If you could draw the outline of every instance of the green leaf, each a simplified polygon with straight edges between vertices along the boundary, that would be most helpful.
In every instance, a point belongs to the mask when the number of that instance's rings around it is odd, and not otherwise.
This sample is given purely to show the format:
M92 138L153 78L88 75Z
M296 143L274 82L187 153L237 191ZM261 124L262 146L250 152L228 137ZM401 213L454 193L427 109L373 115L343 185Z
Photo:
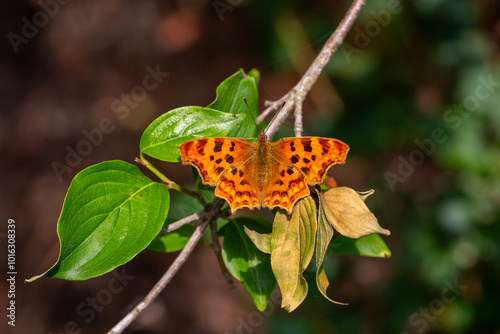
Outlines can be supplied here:
M236 278L241 281L246 291L250 294L259 310L263 311L266 307L276 286L276 280L271 269L270 260L270 256L259 251L243 230L243 225L249 226L253 229L263 231L262 225L252 218L239 217L224 227L224 240L222 250L223 260L229 272Z
M358 239L354 239L343 236L336 237L330 244L328 248L328 253L343 254L351 254L372 257L390 258L391 252L381 237L377 234L371 234Z
M300 305L307 295L308 288L307 283L302 274L310 262L314 252L315 241L317 225L316 211L316 205L310 195L297 202L292 211L291 215L287 214L285 210L278 210L273 225L271 245L271 265L282 294L282 307L291 312Z
M72 181L65 199L57 227L60 244L60 252L58 262L44 274L31 278L30 282L42 276L76 280L83 280L102 275L129 261L140 252L145 249L160 231L168 213L170 200L167 188L163 185L152 181L143 175L137 167L122 161L108 161L87 168L76 175Z
M162 115L152 122L144 132L140 141L140 148L141 152L163 161L172 162L178 162L180 155L178 151L179 145L191 139L210 137L225 137L246 118L246 114L231 114L208 108L189 106L191 107L183 107L172 110Z
M189 224L181 227L169 233L163 235L159 237L155 237L154 239L147 248L147 249L155 251L166 252L175 252L181 250L185 246L195 229L194 226ZM169 218L168 218L166 224L163 225L166 226L178 220Z
M251 113L254 119L257 117L258 94L256 78L258 79L260 75L257 70L252 70L251 75L247 75L241 68L240 70L222 82L216 89L216 100L206 107L218 110L233 114L237 114L241 113L248 114L248 110L242 98L246 98ZM257 133L257 128L252 117L248 116L239 126L229 133L228 137L235 137L246 138L255 137Z

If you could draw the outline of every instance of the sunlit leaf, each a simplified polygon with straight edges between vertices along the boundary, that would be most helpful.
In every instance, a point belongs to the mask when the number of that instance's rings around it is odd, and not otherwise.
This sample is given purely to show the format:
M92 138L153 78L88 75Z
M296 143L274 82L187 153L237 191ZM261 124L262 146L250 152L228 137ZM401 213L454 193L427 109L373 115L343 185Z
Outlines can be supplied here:
M292 211L291 215L287 214L285 210L279 210L276 215L273 225L273 229L271 243L271 265L282 294L282 307L290 312L297 308L306 297L308 289L307 283L302 274L310 262L314 252L315 241L317 225L316 210L316 206L312 198L309 196L297 202Z
M261 234L244 226L244 228L245 232L257 248L261 251L267 254L271 254L271 233L267 234Z
M31 280L44 276L75 280L83 280L102 275L129 261L140 252L145 249L160 231L168 213L170 200L167 188L163 185L152 181L143 175L137 167L122 161L108 161L87 168L76 175L68 190L57 226L57 230L60 241L60 252L58 262L44 274L34 277Z
M246 117L244 110L242 114L232 114L208 108L189 106L191 107L183 107L172 110L162 115L152 122L143 133L140 142L140 148L141 152L160 160L171 162L178 162L180 155L178 149L179 145L191 139L210 137L225 137L234 129L241 124Z
M249 115L245 119L239 126L229 133L228 137L235 137L248 138L255 137L257 133L257 128L252 118L248 113L249 112L243 98L246 98L250 111L254 119L257 117L258 95L256 78L260 77L258 70L252 70L248 76L243 70L240 70L223 81L216 89L216 97L215 101L208 105L207 108L218 110L233 114L244 114Z

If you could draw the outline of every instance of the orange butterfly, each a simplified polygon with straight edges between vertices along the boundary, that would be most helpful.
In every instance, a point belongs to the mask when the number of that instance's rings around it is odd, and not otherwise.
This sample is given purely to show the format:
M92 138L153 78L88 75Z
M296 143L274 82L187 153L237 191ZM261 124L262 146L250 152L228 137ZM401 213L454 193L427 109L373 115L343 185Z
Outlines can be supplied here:
M215 195L227 200L233 213L241 207L258 208L264 206L272 209L277 206L286 210L290 213L295 203L300 199L310 194L308 185L314 185L322 182L327 170L334 164L344 164L349 147L341 141L334 139L315 137L298 137L284 138L270 144L262 131L256 143L238 138L207 138L190 140L182 144L179 149L183 165L190 164L197 168L203 183L213 186L217 185Z

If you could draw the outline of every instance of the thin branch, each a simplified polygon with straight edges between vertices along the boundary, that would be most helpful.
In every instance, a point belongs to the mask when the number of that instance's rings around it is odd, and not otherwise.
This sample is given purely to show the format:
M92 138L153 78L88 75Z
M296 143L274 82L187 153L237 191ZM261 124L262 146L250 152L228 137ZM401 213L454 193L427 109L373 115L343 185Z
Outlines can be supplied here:
M212 241L212 246L215 254L218 260L221 270L222 273L229 285L230 285L231 289L234 289L234 285L231 274L229 272L223 261L221 248L218 237L217 228L217 220L215 219L210 222Z
M332 55L342 43L367 0L354 0L343 19L339 24L337 28L327 41L318 55L306 72L295 86L289 92L279 99L274 102L267 102L271 106L275 106L279 100L281 102L286 101L287 106L281 109L274 122L269 125L265 132L269 139L275 134L277 130L293 110L300 109L296 114L301 120L295 122L295 134L302 134L302 105L305 98L316 81Z
M187 225L191 223L201 219L201 215L200 213L196 213L181 219L162 228L163 229L159 232L158 236L161 236L173 231L185 225Z
M185 246L174 261L170 266L167 271L156 284L144 299L140 302L118 323L107 333L110 334L117 334L122 333L143 310L152 303L155 298L159 295L176 274L192 252L202 236L204 231L212 220L216 220L220 213L220 210L224 203L224 200L216 199L213 205L206 214L206 218L202 222L195 230Z

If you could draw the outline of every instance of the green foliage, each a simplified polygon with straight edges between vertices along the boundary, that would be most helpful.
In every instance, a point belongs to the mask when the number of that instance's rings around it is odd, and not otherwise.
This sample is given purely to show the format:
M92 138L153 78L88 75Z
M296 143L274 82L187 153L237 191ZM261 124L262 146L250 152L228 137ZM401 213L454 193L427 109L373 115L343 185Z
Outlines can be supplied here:
M264 221L248 217L238 217L224 227L224 241L222 249L222 254L225 265L231 274L240 281L242 282L244 287L253 299L258 309L262 312L266 307L276 286L276 280L271 269L270 256L260 251L245 233L244 228L250 227L252 231L270 232L270 224Z
M229 136L252 137L258 132L251 117L246 117L249 111L256 118L257 111L259 71L253 70L247 75L241 70L218 85L215 101L206 107L183 107L172 110L160 116L147 127L140 140L141 162L161 179L162 183L154 182L143 175L137 167L121 161L104 162L90 167L79 173L73 180L67 194L57 229L61 244L60 256L56 264L41 276L80 280L99 276L127 262L144 249L165 252L179 251L186 245L194 230L193 225L188 225L158 237L159 230L177 220L167 217L170 206L170 195L167 189L182 191L182 195L172 196L172 216L182 218L190 214L202 211L204 203L211 203L214 199L213 188L201 184L199 176L195 173L197 197L171 181L143 158L143 154L168 162L179 162L178 146L188 140L196 138ZM380 227L360 196L353 190L345 187L326 190L320 194L319 226L317 207L313 198L308 196L297 203L291 215L279 209L273 224L255 218L241 217L217 221L217 228L223 234L222 261L232 275L241 282L261 312L265 308L278 282L283 296L282 306L291 312L301 304L308 292L307 282L302 274L316 254L317 284L324 296L329 283L322 265L334 228L342 233L356 237L375 232L388 233ZM368 236L355 241L350 247L349 240L338 237L336 253L349 253L367 256L380 256L381 251L389 252L382 240L376 236ZM248 100L248 111L243 99Z
M234 114L243 113L247 114L248 111L243 99L246 98L251 113L253 117L249 116L236 128L229 133L228 137L236 137L247 138L254 137L257 132L256 126L253 120L257 117L257 107L258 97L257 84L259 77L259 72L253 69L248 76L242 69L225 80L216 88L216 100L206 107Z
M171 232L158 237L159 236L155 237L153 241L148 245L147 249L156 251L165 252L175 252L181 250L185 246L195 229L195 227L191 225L185 225ZM165 222L164 227L176 221L175 219L169 218Z
M246 115L236 113L230 114L209 108L197 107L182 107L170 111L162 115L152 122L144 132L140 141L140 151L162 161L173 162L178 162L180 156L178 148L182 143L191 139L210 137L224 137L239 125L244 120ZM238 111L234 107L232 111Z
M146 247L159 232L166 218L170 203L169 193L163 185L152 181L143 175L137 167L121 161L108 161L87 168L75 176L69 188L57 226L57 230L61 245L59 258L56 264L45 273L30 280L33 280L42 276L78 280L84 280L104 274L129 261Z
M387 258L391 256L391 252L381 237L377 234L371 234L358 238L360 239L355 239L340 235L333 239L333 240L328 247L328 252L336 254L353 254L362 256Z

